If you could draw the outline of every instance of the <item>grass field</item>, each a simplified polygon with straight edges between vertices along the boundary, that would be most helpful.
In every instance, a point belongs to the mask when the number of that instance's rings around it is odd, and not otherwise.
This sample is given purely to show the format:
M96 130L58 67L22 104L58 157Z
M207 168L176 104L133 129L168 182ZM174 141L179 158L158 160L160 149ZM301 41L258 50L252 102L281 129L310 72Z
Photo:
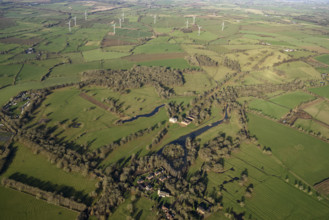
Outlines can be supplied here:
M154 202L148 198L142 197L137 200L138 201L133 202L133 205L135 209L132 215L135 219L148 220L156 219L155 218L155 213L152 212L152 207L154 204ZM111 219L126 220L128 216L132 216L127 210L127 205L132 203L129 197L125 202L120 205L116 211L108 218Z
M312 120L301 119L297 119L295 123L293 124L297 127L301 127L307 131L312 131L316 133L320 133L319 132L325 137L329 138L329 128L326 127L321 125L318 123Z
M265 146L270 147L274 155L278 157L287 168L298 175L307 182L312 185L317 182L321 181L329 176L328 170L325 168L329 166L329 162L325 157L329 153L329 149L326 143L308 135L303 134L298 131L293 129L253 114L248 114L249 120L249 128L252 134L255 134L261 144Z
M84 51L83 54L83 56L86 62L94 61L99 60L114 59L119 58L125 56L127 56L131 53L123 52L119 52L103 51L100 49L96 49L94 50Z
M21 144L14 144L17 148L16 154L12 163L8 169L3 175L4 177L8 177L16 172L24 174L34 177L43 181L49 181L54 184L70 186L77 190L85 191L83 193L88 193L94 190L95 186L96 180L89 179L84 177L78 173L66 173L61 169L57 168L55 164L51 164L44 156L38 155L33 154L28 148Z
M329 55L327 54L325 55L323 55L315 57L315 59L319 61L328 65L329 65Z
M78 213L72 211L55 205L49 204L45 201L36 199L36 198L30 195L7 188L0 186L0 196L1 198L0 203L0 207L1 219L11 220L20 219L25 220L33 219L38 220L49 219L58 220L56 219L71 220L77 217Z
M327 84L327 86L315 88L310 88L309 90L314 93L318 95L329 99L329 87Z
M268 101L259 99L255 99L249 103L249 108L254 110L262 112L262 114L266 115L273 118L278 119L280 118L289 112L289 108L284 107Z
M327 124L329 124L329 116L328 118L329 112L329 103L327 101L324 101L317 103L304 109L306 112L310 114L315 118L326 123Z
M316 99L311 95L304 92L298 91L297 92L287 93L283 95L277 96L270 99L270 101L282 106L292 109L302 103L310 101L314 99Z

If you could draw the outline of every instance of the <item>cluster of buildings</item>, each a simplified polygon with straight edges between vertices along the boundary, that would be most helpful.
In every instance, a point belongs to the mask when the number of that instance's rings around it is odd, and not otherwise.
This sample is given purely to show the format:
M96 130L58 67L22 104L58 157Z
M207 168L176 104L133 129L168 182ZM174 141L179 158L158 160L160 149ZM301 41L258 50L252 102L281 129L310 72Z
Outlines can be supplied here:
M170 220L174 219L174 215L170 209L163 205L161 208L165 215L168 220Z
M188 125L195 120L195 116L191 115L189 115L180 122L177 121L179 120L175 117L173 117L169 118L169 122L172 123L178 123L183 126L187 126Z
M154 172L150 173L145 177L139 177L138 181L137 179L137 184L138 184L140 189L147 191L152 191L154 190L154 186L156 182L160 183L160 184L165 182L169 177L168 176L164 174L164 170L162 167ZM170 197L170 193L162 190L158 189L158 196L161 197Z

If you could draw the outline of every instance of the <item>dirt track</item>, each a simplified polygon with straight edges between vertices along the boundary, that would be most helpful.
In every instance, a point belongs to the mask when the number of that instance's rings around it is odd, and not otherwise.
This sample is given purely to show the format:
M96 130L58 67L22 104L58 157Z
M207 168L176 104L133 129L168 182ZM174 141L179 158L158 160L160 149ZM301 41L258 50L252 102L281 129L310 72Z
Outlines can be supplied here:
M109 107L103 103L84 93L80 93L79 96L94 104L95 105L108 111L108 109Z

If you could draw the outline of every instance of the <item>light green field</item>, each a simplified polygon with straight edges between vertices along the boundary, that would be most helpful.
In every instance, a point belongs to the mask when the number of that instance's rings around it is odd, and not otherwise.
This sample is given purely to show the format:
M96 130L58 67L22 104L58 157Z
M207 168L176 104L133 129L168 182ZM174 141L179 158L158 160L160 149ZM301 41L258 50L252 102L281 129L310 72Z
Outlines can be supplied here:
M51 164L44 156L40 155L36 155L30 150L25 146L21 144L16 144L17 150L15 157L8 170L4 173L3 177L8 177L13 174L17 172L39 179L43 181L49 181L54 184L63 185L72 187L77 190L82 191L85 193L89 193L95 189L96 180L88 179L87 177L83 177L81 174L72 172L73 173L67 173L61 169L57 168L55 164Z
M329 85L327 85L327 86L315 88L310 88L309 90L314 93L321 96L329 99Z
M178 58L174 59L169 59L159 60L149 61L141 62L137 62L138 65L147 66L158 66L169 67L175 69L184 69L189 68L191 67L185 59L181 58Z
M328 65L329 65L329 56L327 53L326 55L322 55L314 58L317 60Z
M316 134L320 132L321 135L329 138L329 128L326 127L321 125L318 123L312 120L302 119L297 119L295 123L293 124L297 127L301 127L307 131L312 131L316 133Z
M249 108L255 110L262 112L265 115L278 119L280 118L289 112L289 108L283 107L274 103L267 101L259 99L254 99L253 101L249 102Z
M148 198L142 197L137 200L138 201L133 203L135 210L133 214L131 215L137 219L150 220L155 219L155 215L153 211L152 212L152 207L154 204L154 202ZM125 200L125 202L120 205L116 210L109 218L110 219L126 220L129 215L130 217L130 213L127 210L127 204L131 204L131 200L129 198ZM139 216L139 218L135 217ZM141 211L141 216L140 214Z
M174 89L176 93L176 94L181 95L187 94L194 91L197 93L200 93L211 88L214 84L212 80L208 78L208 77L206 74L202 73L194 73L188 74L189 73L185 74L184 75L185 82L183 86L175 86Z
M317 182L321 181L329 176L328 170L325 168L329 166L329 162L326 157L329 152L329 148L327 147L327 143L293 129L269 120L260 117L253 114L248 114L249 120L249 127L251 134L255 134L261 144L265 146L270 147L274 155L279 158L287 168L298 175L307 182L312 185Z
M24 220L28 220L32 219L39 220L49 219L58 220L56 219L70 220L75 219L77 216L79 214L68 209L53 205L49 204L45 201L36 199L36 198L30 195L7 188L0 186L0 198L1 196L0 205L1 219L13 220L17 219Z
M325 123L329 124L329 116L328 118L329 112L329 103L327 101L323 101L318 103L317 103L304 109L307 113L311 114L313 117L319 120L324 122Z
M17 80L19 83L29 81L40 81L42 76L46 74L47 72L47 68L42 67L35 65L25 64L22 70L19 75L18 74Z
M113 59L118 58L125 56L131 55L129 54L131 53L113 52L109 51L107 52L100 49L96 49L96 50L85 51L83 52L83 56L86 62L94 61L99 60Z
M179 52L183 52L183 51L180 46L176 44L172 44L168 43L168 37L161 37L150 40L146 44L136 47L133 52L136 54L151 53L166 53Z
M283 64L275 68L282 71L283 71L285 76L290 79L320 79L320 73L315 70L314 68L307 64L301 61L295 61L297 62L292 62Z
M310 101L314 99L316 99L311 95L304 92L298 91L296 92L288 93L283 95L277 96L273 98L270 99L270 101L275 103L292 109L293 108L301 104L302 103Z

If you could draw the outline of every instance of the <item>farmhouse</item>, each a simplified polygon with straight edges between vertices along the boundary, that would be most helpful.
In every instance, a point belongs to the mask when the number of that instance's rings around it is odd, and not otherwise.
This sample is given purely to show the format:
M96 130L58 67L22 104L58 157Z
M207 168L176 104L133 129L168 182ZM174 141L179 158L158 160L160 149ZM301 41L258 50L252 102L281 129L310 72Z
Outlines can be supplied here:
M170 123L177 123L177 118L173 117L172 116L169 120Z

